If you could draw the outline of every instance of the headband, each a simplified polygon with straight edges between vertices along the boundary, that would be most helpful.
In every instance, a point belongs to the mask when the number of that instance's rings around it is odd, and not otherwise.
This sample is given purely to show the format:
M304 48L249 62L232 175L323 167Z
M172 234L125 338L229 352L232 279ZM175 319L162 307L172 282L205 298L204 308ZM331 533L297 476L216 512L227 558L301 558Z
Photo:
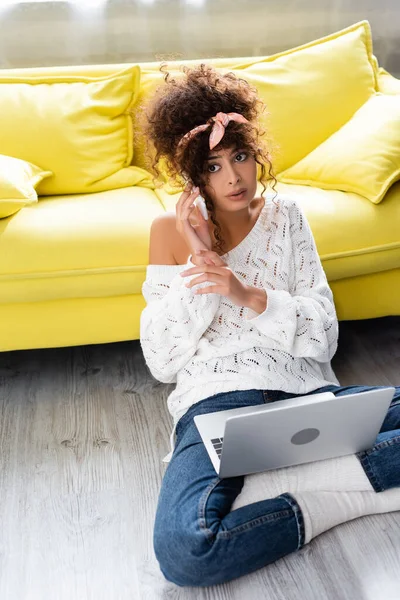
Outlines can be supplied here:
M211 150L219 143L225 134L225 130L230 121L235 121L241 123L248 123L249 121L242 115L234 112L228 113L219 112L207 122L207 123L196 127L191 130L182 137L178 144L178 148L183 144L191 140L194 136L210 127L212 127L209 139L209 146Z

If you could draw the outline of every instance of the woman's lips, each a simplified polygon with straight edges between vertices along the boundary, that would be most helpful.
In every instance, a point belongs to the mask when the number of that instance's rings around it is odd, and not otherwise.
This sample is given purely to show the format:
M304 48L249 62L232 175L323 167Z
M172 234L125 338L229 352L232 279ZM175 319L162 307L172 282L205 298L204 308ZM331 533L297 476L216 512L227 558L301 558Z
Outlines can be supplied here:
M228 196L231 199L235 200L239 200L243 199L247 191L248 190L244 189L237 194L232 194Z

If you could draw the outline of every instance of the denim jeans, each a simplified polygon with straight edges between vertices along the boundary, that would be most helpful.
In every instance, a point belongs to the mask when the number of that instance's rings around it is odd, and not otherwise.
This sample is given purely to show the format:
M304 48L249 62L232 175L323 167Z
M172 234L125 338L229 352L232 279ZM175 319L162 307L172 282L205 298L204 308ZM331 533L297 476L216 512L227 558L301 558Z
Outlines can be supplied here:
M154 528L154 549L162 572L167 579L181 586L207 586L222 583L252 572L304 546L305 532L302 512L294 496L286 492L275 498L253 503L230 512L231 506L243 487L244 476L220 479L214 469L193 420L195 415L286 399L297 395L280 391L251 389L217 394L195 404L179 420L176 430L176 445L161 486ZM373 448L356 454L375 491L379 492L400 485L400 387L398 387ZM341 386L329 385L311 392L332 391L336 396L388 386Z

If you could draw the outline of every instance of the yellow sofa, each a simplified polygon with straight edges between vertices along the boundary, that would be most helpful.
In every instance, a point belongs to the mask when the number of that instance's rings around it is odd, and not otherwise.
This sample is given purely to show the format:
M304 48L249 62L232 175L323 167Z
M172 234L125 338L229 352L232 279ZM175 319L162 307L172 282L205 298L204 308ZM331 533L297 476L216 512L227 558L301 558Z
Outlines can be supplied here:
M139 339L140 314L145 305L141 290L147 269L150 224L157 215L174 208L180 192L167 185L156 188L146 170L146 149L137 132L136 114L142 103L162 81L158 62L133 65L100 65L6 70L0 71L0 154L22 158L54 174L37 185L38 200L0 220L0 351L67 346ZM258 87L270 110L265 122L274 145L274 161L278 178L277 189L292 194L303 207L310 222L322 262L333 291L339 320L361 319L400 314L400 183L394 175L379 204L355 192L320 188L317 183L287 182L289 171L350 121L355 113L375 94L400 96L400 82L379 66L373 54L369 24L364 21L324 38L270 57L248 57L206 60L221 70L232 70ZM83 87L90 86L90 103L80 100ZM178 66L170 62L172 71Z

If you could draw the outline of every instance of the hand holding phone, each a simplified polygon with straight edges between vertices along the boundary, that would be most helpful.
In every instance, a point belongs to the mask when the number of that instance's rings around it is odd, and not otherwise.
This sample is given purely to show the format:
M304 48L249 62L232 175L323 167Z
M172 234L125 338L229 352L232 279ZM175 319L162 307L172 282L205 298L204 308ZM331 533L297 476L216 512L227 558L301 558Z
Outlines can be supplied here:
M191 250L193 264L204 264L204 259L200 257L196 256L196 251L202 249L212 250L212 241L209 228L208 213L207 220L204 216L204 211L207 212L205 205L204 199L200 197L200 189L188 184L180 197L176 206L176 226L178 231L186 241L187 245ZM197 222L193 223L193 213L197 213Z

